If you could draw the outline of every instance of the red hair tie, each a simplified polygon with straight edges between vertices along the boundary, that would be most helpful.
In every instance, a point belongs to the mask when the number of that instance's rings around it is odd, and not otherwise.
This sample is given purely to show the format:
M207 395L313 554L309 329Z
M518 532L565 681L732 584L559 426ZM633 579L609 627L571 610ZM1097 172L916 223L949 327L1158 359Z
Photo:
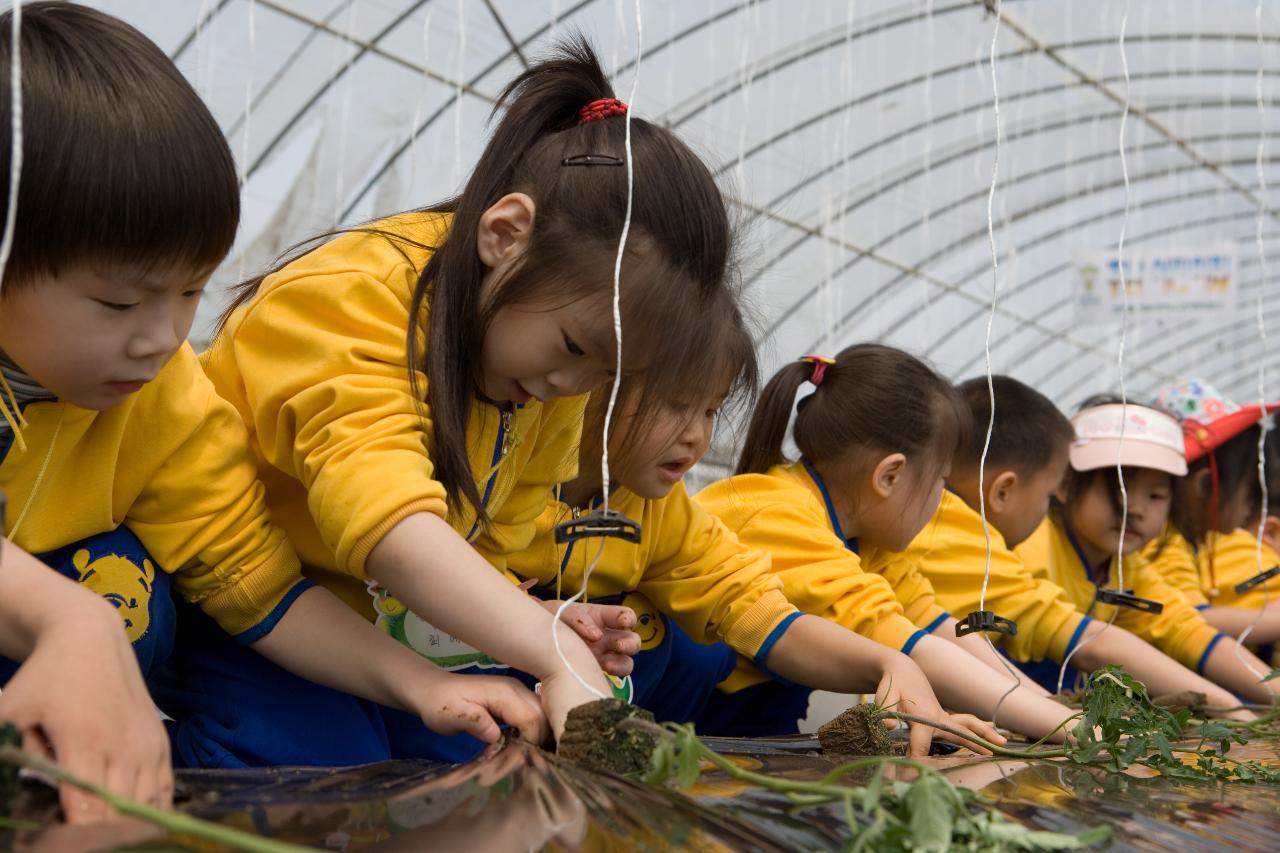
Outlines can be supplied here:
M823 380L828 367L836 364L835 359L828 357L817 355L805 355L799 361L813 364L813 370L809 380L815 387L819 386Z
M580 109L578 125L582 125L599 120L614 116L626 115L628 108L627 104L614 98L604 98L593 101Z

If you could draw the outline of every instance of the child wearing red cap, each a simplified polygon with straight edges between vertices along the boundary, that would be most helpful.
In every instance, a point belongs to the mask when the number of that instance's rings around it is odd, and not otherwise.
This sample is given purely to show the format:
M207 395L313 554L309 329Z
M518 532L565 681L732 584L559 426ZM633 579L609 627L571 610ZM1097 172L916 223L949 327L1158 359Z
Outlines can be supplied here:
M1181 419L1188 473L1177 485L1170 526L1144 552L1168 582L1179 588L1210 625L1235 637L1251 626L1249 641L1266 644L1280 640L1280 572L1270 577L1267 573L1280 562L1280 558L1264 541L1259 549L1257 534L1260 495L1257 474L1259 440L1263 422L1280 404L1237 405L1205 382L1190 380L1163 388L1157 398L1158 405Z

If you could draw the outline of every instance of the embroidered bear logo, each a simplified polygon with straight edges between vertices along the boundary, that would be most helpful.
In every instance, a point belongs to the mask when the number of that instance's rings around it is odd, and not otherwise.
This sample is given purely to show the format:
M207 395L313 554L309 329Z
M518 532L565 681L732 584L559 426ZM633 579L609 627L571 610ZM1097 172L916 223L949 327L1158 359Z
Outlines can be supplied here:
M72 563L79 576L79 582L107 600L120 611L130 643L135 642L145 634L149 626L151 597L156 570L150 560L143 558L141 567L126 557L110 553L91 561L88 549L80 549L73 554Z

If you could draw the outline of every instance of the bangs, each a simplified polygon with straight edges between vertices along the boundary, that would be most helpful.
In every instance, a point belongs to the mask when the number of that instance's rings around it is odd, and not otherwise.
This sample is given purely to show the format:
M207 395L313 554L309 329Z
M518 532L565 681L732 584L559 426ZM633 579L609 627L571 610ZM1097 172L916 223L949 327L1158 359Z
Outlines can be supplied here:
M24 14L23 38L24 148L16 230L6 278L19 285L84 263L146 272L155 269L208 269L217 265L232 247L239 219L239 191L235 166L223 134L202 101L164 53L132 27L90 10L53 5L30 19ZM0 53L1 127L9 124L9 51L6 39ZM8 134L0 134L0 160L8 161L11 142ZM8 170L3 171L3 195L8 196Z

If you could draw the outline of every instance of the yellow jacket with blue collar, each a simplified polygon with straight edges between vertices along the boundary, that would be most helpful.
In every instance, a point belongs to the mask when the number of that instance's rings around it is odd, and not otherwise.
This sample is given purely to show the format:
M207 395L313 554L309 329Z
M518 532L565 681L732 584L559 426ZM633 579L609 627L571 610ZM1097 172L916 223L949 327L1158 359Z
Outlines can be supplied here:
M989 525L991 540L990 571L987 575L987 548L980 514L955 493L946 490L932 521L918 534L904 554L930 580L939 603L959 618L978 610L980 603L988 610L1017 623L1017 635L991 635L1016 661L1029 662L1052 659L1060 662L1078 642L1088 621L1060 587L1044 577L1036 577L1007 545L999 531ZM985 578L987 586L985 600L980 599Z
M1236 592L1236 586L1280 564L1280 556L1264 543L1261 550L1261 569L1259 565L1256 534L1246 530L1236 530L1229 534L1210 534L1207 546L1193 547L1169 524L1163 534L1147 546L1143 554L1167 582L1179 590L1197 610L1217 606L1250 609L1257 609L1269 602L1280 601L1280 578L1269 580L1242 593Z
M1052 518L1046 518L1034 534L1016 548L1016 552L1033 574L1050 580L1063 589L1078 611L1107 622L1115 615L1115 624L1142 638L1187 667L1201 671L1212 649L1223 636L1207 623L1182 594L1165 580L1139 553L1124 557L1124 585L1137 597L1160 603L1164 607L1159 615L1094 601L1100 585L1114 588L1116 577L1097 574L1066 529Z
M534 543L524 551L507 555L504 567L515 582L534 580L539 588L561 590L565 598L580 590L585 570L595 561L588 585L587 600L623 595L623 603L637 610L643 649L657 646L663 639L650 628L657 620L646 619L648 605L669 616L696 641L705 644L723 641L740 653L763 662L772 646L799 613L782 593L782 585L770 572L769 554L746 547L724 524L691 499L681 482L662 500L646 500L625 489L610 492L609 506L641 524L641 542L635 543L616 538L590 539L558 545L554 540L554 526L576 515L570 506L554 498L539 519Z
M110 409L96 412L56 400L30 402L17 417L0 406L14 431L0 438L0 490L7 495L6 529L16 545L33 554L48 553L125 525L136 535L158 565L143 569L169 572L183 597L198 604L228 632L249 643L267 634L304 586L296 554L282 532L271 524L262 487L247 449L244 428L235 410L215 393L189 345L184 344L151 382ZM95 562L81 570L123 571L118 565L98 567Z
M786 597L803 612L818 615L907 654L926 632L904 615L904 609L888 582L875 569L893 562L894 555L874 549L859 554L856 542L846 541L819 473L803 463L776 466L764 474L738 475L706 487L695 497L708 511L720 517L745 545L771 554L773 575L781 580ZM767 679L741 658L739 668L720 687L730 693Z
M431 415L424 399L413 394L406 350L412 293L431 252L446 237L452 218L445 214L409 213L376 223L366 230L345 234L301 257L265 279L253 300L236 310L202 361L220 394L232 402L249 429L251 446L274 519L294 542L308 575L340 596L369 619L375 614L365 583L365 561L375 545L401 520L420 511L438 514L493 562L528 545L554 485L574 478L585 396L503 407L477 399L472 403L467 436L468 457L492 523L478 528L474 510L449 511L443 486L433 477ZM418 387L424 395L428 379L422 365L413 365Z

